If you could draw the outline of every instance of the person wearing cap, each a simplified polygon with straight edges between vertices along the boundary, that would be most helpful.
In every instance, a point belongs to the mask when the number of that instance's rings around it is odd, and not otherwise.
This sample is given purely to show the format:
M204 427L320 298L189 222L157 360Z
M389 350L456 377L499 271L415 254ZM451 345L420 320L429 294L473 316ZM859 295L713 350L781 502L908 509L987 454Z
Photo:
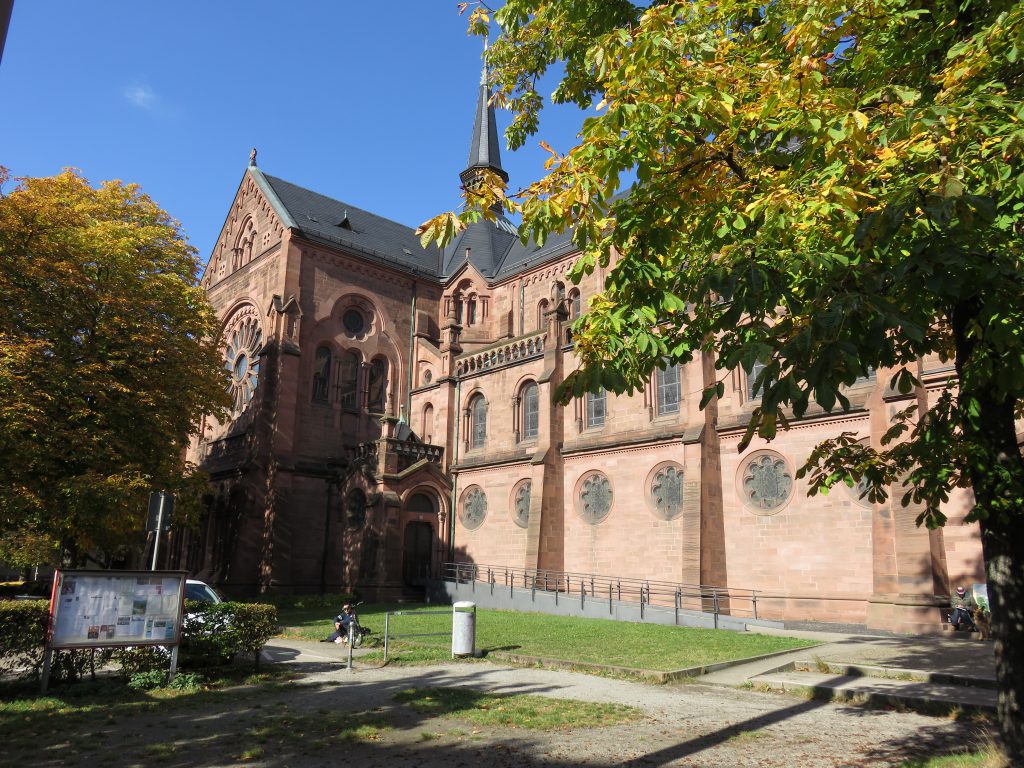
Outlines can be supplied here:
M955 630L966 629L969 631L975 631L976 629L972 616L972 611L976 606L972 595L968 593L963 586L958 586L951 598L951 607L950 622Z

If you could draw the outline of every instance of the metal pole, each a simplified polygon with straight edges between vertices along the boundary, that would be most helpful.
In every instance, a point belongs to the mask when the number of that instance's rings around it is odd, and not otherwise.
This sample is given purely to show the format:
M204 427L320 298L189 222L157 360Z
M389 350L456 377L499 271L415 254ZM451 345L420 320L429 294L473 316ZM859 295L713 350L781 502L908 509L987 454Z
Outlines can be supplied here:
M168 679L169 684L173 680L176 674L178 663L179 646L175 645L171 650L170 667Z
M387 662L388 648L389 622L390 612L386 612L385 615L384 643L384 665Z
M719 601L718 596L717 589L713 589L713 597L714 619L714 625L717 630L719 623Z
M756 591L752 592L753 616L753 620L757 620L758 616L757 615L757 596Z
M151 571L155 571L157 567L159 547L164 525L165 491L160 491L160 500L158 510L158 516L156 530L154 534L154 547L151 567Z
M353 644L355 627L354 626L354 621L350 621L348 628L348 669L353 672Z
M43 665L41 679L41 695L46 693L50 676L53 651L51 647L47 644L44 654Z

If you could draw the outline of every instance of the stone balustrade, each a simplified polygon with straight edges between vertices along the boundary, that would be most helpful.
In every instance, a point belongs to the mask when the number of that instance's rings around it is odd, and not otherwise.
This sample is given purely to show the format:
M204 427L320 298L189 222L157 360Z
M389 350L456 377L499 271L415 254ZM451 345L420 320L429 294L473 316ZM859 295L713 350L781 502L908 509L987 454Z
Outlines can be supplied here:
M491 370L509 365L540 356L544 353L547 340L547 332L537 332L532 335L521 337L479 352L464 354L455 359L456 375L460 377L487 370Z

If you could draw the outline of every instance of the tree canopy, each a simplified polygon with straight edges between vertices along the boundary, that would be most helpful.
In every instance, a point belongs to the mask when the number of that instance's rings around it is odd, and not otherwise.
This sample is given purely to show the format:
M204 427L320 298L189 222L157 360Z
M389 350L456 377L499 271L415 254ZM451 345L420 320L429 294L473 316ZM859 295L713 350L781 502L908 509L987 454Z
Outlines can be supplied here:
M515 148L537 131L544 100L538 84L553 76L558 82L549 99L590 109L575 146L564 155L552 152L545 177L514 193L495 175L467 192L467 210L438 216L422 226L423 237L442 240L495 203L522 215L521 236L541 241L551 232L571 228L581 251L575 276L608 266L606 286L573 331L582 367L566 379L564 398L603 386L618 392L642 387L653 367L711 353L720 371L761 369L754 384L760 398L743 445L755 435L768 439L815 402L827 412L849 408L843 389L874 370L887 372L893 387L907 394L919 385L917 362L930 356L953 363L956 372L923 414L911 409L899 415L882 445L865 445L848 433L821 445L805 466L813 491L864 480L874 501L883 501L891 488L909 488L899 501L923 504L921 523L943 525L942 505L954 487L972 488L986 557L1002 691L1000 716L1010 756L1024 760L1024 719L1019 716L1024 674L1024 469L1015 429L1024 393L1024 277L1021 261L1024 226L1024 4L1004 1L804 0L633 3L625 0L509 0L498 10L469 2L471 31L499 33L487 54L495 100L514 113L507 140ZM723 392L722 381L705 392L704 403Z
M74 170L49 178L20 179L14 189L0 196L0 443L0 533L7 562L36 561L46 551L75 560L88 551L109 556L141 536L148 494L159 488L182 494L178 509L186 514L203 482L183 461L183 450L198 419L227 405L226 380L218 350L219 324L197 283L198 260L174 221L135 185L113 181L94 188ZM0 170L0 185L8 180L6 171Z

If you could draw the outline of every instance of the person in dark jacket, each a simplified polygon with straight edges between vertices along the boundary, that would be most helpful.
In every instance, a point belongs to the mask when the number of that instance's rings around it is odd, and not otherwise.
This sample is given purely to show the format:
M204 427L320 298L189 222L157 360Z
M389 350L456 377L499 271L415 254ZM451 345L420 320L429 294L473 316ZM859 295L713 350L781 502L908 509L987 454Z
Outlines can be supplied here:
M344 643L348 641L349 629L354 616L354 610L350 604L345 604L341 612L335 617L335 631L320 642Z

